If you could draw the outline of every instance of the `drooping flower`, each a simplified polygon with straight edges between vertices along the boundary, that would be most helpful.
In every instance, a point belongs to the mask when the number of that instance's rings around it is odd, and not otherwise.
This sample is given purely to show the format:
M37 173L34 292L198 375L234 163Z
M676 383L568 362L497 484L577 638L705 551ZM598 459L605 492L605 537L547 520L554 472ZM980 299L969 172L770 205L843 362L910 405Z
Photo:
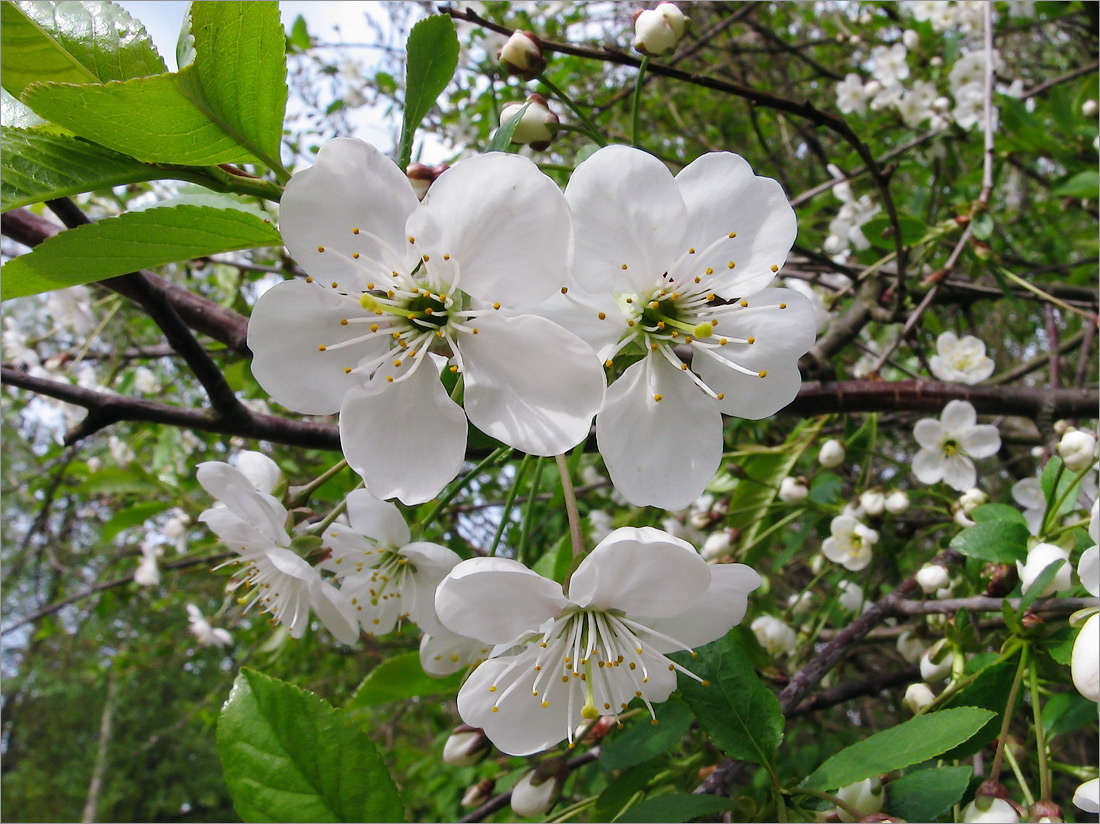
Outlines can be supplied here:
M1057 447L1057 452L1062 459L1067 469L1078 473L1090 466L1096 459L1097 439L1090 433L1082 430L1070 429L1063 434Z
M520 76L524 80L533 80L545 69L547 62L543 54L540 40L531 32L516 29L496 55L500 64L508 74Z
M962 813L962 821L966 824L1017 824L1020 820L1019 814L1008 800L991 796L983 796L979 799L976 799L964 807Z
M914 429L914 437L921 448L914 457L912 467L914 474L922 483L933 484L942 481L955 490L963 492L974 487L977 475L972 459L990 457L1000 449L1001 442L997 428L992 425L980 425L976 423L976 410L968 401L952 400L945 406L940 420L928 418L919 420Z
M1072 586L1071 573L1072 572L1067 551L1053 544L1047 543L1039 543L1028 552L1025 562L1016 561L1022 589L1025 593L1051 564L1061 561L1061 565L1053 577L1038 596L1044 597L1054 593L1067 591Z
M483 432L532 455L557 455L584 439L606 388L599 364L588 344L546 319L523 313L558 289L567 268L571 233L568 207L558 187L527 158L495 152L462 161L439 175L421 203L402 172L376 148L354 139L334 139L321 148L315 166L292 177L282 198L280 227L285 245L311 277L279 284L259 298L248 328L254 376L276 401L302 414L340 413L341 444L348 461L376 497L419 503L430 499L457 474L465 453L467 418ZM430 355L435 353L463 380L463 407L451 399Z
M879 540L879 533L863 524L854 517L847 515L842 515L833 519L830 524L831 535L822 543L822 553L830 560L852 571L859 571L867 567L871 562L873 545Z
M232 637L228 631L221 627L216 628L211 625L196 605L192 604L186 604L189 624L188 630L202 646L226 646L232 643Z
M802 383L796 361L815 341L815 321L810 301L792 290L767 288L784 262L797 232L794 213L778 182L754 175L746 160L732 153L704 154L674 177L662 162L645 152L623 146L607 146L583 161L572 174L565 193L573 213L575 240L574 283L543 310L591 343L610 370L626 369L614 380L596 422L597 441L614 485L632 504L682 509L702 492L721 462L723 413L756 420L773 414L794 399Z
M510 802L513 811L517 816L530 817L544 817L560 797L563 781L563 776L556 774L556 770L546 775L543 770L536 769L528 772L521 777L512 790Z
M930 358L929 367L934 376L943 381L970 384L976 384L988 378L995 369L994 361L986 355L986 344L977 337L967 335L960 339L953 332L945 331L937 339L937 353Z
M507 558L477 558L460 563L437 589L436 606L440 620L449 630L504 646L505 652L480 664L463 686L458 697L458 709L465 723L482 728L497 747L508 754L523 755L539 752L572 735L580 720L621 713L636 696L652 711L652 704L666 700L676 686L676 671L696 677L666 657L669 652L691 649L720 637L744 617L748 594L760 584L760 577L751 568L737 564L708 566L689 544L651 527L616 529L581 562L571 578L567 595L560 585Z
M451 550L433 543L421 541L411 542L410 530L395 504L378 500L365 490L355 490L346 497L346 508L349 524L334 523L325 530L322 540L331 553L319 566L334 573L340 581L340 591L350 601L362 628L369 636L386 634L405 620L413 621L424 633L442 635L446 632L436 618L434 605L435 589L445 576L462 559Z
M221 462L204 462L199 465L197 475L200 485L218 500L218 504L199 516L237 556L221 565L244 564L243 574L238 573L235 588L244 583L250 592L243 597L246 612L254 606L271 615L273 621L284 624L293 638L300 638L307 628L311 609L315 612L327 629L340 641L351 644L358 639L358 625L347 601L333 585L323 581L318 570L290 549L291 538L286 529L288 513L284 506L271 495L257 490L252 479L236 468Z
M665 54L673 49L685 33L689 21L676 4L669 2L660 2L655 9L644 10L637 13L634 22L635 34L633 44L634 48L643 54L654 56Z

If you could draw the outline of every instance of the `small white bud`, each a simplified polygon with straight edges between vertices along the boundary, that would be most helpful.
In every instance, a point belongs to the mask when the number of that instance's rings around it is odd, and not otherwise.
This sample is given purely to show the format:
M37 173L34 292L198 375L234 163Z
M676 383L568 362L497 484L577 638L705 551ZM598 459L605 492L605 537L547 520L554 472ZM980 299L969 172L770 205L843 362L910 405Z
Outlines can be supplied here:
M1080 472L1092 464L1095 459L1097 440L1088 432L1081 430L1067 430L1062 436L1057 448L1057 452L1062 459L1067 469L1074 472Z
M955 654L948 648L946 639L941 639L923 654L919 664L922 680L929 683L939 682L946 678L951 672Z
M1039 543L1028 552L1025 562L1016 561L1017 570L1020 580L1022 591L1026 592L1048 566L1060 560L1063 562L1053 578L1038 596L1043 597L1070 589L1072 585L1071 565L1067 551L1058 546L1048 543Z
M750 627L762 647L771 655L776 657L793 651L797 643L797 635L792 628L776 617L769 615L761 615L752 621Z
M511 798L511 806L516 815L528 817L542 817L550 810L559 798L561 790L561 781L554 776L544 777L537 777L537 770L532 770L524 775L513 788Z
M526 101L528 105L514 131L511 143L519 145L529 145L537 151L543 151L550 146L560 121L557 115L549 109L546 99L538 94L531 94ZM501 107L500 122L502 126L520 111L525 104L514 102Z
M921 682L909 685L903 699L903 706L915 715L930 705L935 699L935 695L927 685Z
M884 493L878 489L873 489L862 492L859 498L860 506L868 516L877 517L884 512L886 499Z
M905 513L910 507L910 500L906 492L902 490L895 490L886 497L884 504L886 511L894 515L900 515Z
M920 38L918 33L914 30L909 29L904 31L902 37L902 41L908 51L912 51L918 48L920 43Z
M937 67L942 66L943 62L942 57L936 55L929 59L929 65L933 67Z
M641 11L635 16L634 23L635 34L633 44L634 48L645 55L656 56L672 51L685 32L689 21L675 4L668 2L661 2L655 9Z
M1053 427L1054 433L1060 436L1062 435L1071 428L1069 424L1066 420L1059 420L1054 422Z
M792 594L788 599L788 606L793 616L802 616L811 610L813 606L813 593L810 591L805 591L801 593Z
M818 459L821 465L827 468L832 468L841 464L845 458L845 449L842 443L838 440L834 439L830 439L823 444L819 452Z
M862 781L838 789L836 794L838 798L857 810L865 817L882 810L885 800L882 782L877 778L869 778ZM846 822L853 822L857 820L841 807L837 807L836 811L841 821Z
M732 543L731 534L727 531L721 531L710 534L703 545L701 553L702 557L708 561L715 560L724 556L728 555Z
M938 564L933 564L922 567L916 574L915 579L925 594L933 594L938 590L947 586L950 579L948 571L946 568Z
M809 490L803 479L787 476L781 482L778 494L780 500L787 504L796 505L805 501L809 495Z
M962 821L966 824L1016 824L1020 821L1019 815L1015 809L1007 800L989 796L977 798L965 807L962 812Z
M464 725L455 730L444 744L442 759L448 765L458 767L470 766L479 762L486 756L491 748L491 743L481 730L469 728Z
M1084 102L1081 109L1083 116L1090 118L1096 117L1100 110L1100 106L1097 101L1093 99L1089 99Z
M533 80L545 69L547 62L543 55L539 39L532 33L520 30L516 30L497 53L497 59L508 74L517 75L526 80Z

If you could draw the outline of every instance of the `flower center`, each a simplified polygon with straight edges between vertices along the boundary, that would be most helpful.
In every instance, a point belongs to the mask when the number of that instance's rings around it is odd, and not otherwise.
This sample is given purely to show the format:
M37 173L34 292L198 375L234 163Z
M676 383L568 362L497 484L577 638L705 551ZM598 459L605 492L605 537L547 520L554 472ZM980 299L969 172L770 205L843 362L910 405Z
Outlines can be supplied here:
M951 439L943 441L942 448L943 454L946 456L952 456L960 451L960 447L956 440Z

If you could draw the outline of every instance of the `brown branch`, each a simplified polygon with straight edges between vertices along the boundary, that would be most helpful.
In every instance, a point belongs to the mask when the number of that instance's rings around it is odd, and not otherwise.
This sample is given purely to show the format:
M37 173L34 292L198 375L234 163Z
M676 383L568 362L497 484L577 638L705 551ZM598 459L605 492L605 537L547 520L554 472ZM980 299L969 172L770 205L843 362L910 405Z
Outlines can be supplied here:
M1081 66L1053 79L1049 80L1023 92L1020 97L1021 100L1025 100L1044 93L1055 86L1089 74L1095 73L1100 67L1100 61L1095 61L1089 64Z
M510 790L494 797L480 807L460 819L461 822L479 822L495 812L502 809L510 804L512 791ZM598 746L570 759L566 764L566 772L571 772L598 759L600 751Z
M893 605L894 614L898 616L941 614L950 614L962 609L974 612L989 612L1000 613L1004 603L1008 603L1014 610L1018 610L1021 599L1015 598L998 598L983 596L935 600L900 600ZM1098 605L1095 597L1083 597L1081 598L1050 598L1039 600L1031 605L1030 611L1037 614L1070 615L1078 610Z
M913 665L875 677L846 682L809 696L799 705L786 714L786 718L792 718L802 716L845 702L854 698L876 694L885 689L902 684L913 683L920 678L919 666Z

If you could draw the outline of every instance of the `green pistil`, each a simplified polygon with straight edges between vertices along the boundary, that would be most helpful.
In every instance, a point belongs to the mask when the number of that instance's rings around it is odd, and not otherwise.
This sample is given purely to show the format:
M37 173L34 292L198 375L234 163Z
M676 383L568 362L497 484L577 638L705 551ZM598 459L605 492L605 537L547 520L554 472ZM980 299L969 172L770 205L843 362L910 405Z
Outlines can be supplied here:
M402 304L393 302L387 299L381 299L371 293L367 292L362 294L359 301L362 308L371 312L380 312L399 316L411 322L419 320L431 325L441 328L448 323L447 308L443 301L435 297L420 295Z
M950 456L956 454L959 450L959 446L957 442L953 440L948 440L943 443L943 454Z

